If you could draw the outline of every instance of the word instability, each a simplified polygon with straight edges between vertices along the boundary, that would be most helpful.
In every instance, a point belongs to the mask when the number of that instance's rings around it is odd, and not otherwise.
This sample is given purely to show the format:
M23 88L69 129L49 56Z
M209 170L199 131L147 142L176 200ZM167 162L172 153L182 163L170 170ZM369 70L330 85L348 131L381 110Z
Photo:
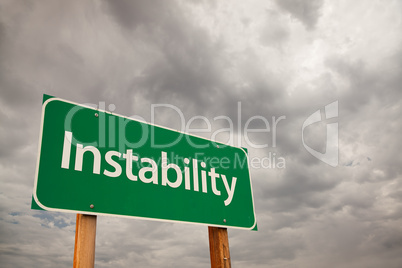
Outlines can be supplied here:
M173 188L177 188L181 186L183 182L183 172L184 174L184 186L186 190L191 190L190 170L192 168L193 190L199 192L199 175L198 171L199 167L203 168L207 167L205 163L196 159L192 159L192 166L188 166L191 160L185 157L183 161L185 164L184 173L177 164L171 163L168 164L167 152L161 151L161 161L156 161L154 159L145 157L140 158L136 155L134 155L132 149L127 149L125 154L115 151L108 151L105 155L105 160L114 170L111 171L105 168L103 174L109 177L119 177L122 173L122 166L114 159L124 157L126 164L126 168L125 172L127 179L134 181L138 181L138 179L144 183L148 183L159 184L158 165L161 162L161 185ZM222 174L216 173L215 168L210 168L208 172L200 168L201 174L201 186L203 194L208 192L208 180L210 184L213 194L220 196L221 192L217 187L217 179L222 179L228 197L224 202L225 206L229 205L233 199L237 178L232 176L230 187L226 175ZM94 161L93 168L93 174L100 174L101 170L101 153L95 146L87 146L77 143L74 170L78 171L82 171L83 161L83 156L85 152L92 152ZM73 133L65 130L61 167L68 170L70 166L71 150ZM139 169L137 176L133 174L133 161L145 163L151 166L145 166ZM171 175L173 173L167 171L170 169L176 173L175 179L169 178L168 173ZM209 180L206 178L208 173Z

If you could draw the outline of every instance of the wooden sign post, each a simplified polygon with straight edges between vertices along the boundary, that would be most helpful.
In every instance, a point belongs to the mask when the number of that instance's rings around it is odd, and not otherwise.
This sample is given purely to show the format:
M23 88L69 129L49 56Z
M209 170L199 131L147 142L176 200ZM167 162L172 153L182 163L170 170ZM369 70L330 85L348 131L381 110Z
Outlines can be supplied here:
M96 224L97 216L91 215L77 214L76 223L75 246L74 253L74 257L73 268L93 268L95 259L95 248L96 228Z
M227 227L251 230L257 229L249 165L249 157L246 149L229 145L134 119L47 95L43 96L41 127L38 157L31 208L59 212L72 212L77 214L74 256L74 268L93 268L95 260L96 216L87 214L110 215L208 225L211 264L212 268L231 268ZM132 169L132 162L152 164L152 169L147 165ZM211 177L212 191L208 191L207 174ZM143 200L158 200L158 202L140 202ZM222 183L215 183L216 178L222 178ZM152 178L143 175L152 171ZM122 178L117 180L109 179L113 177ZM152 188L147 184L153 181ZM133 204L140 204L133 209ZM110 171L110 166L115 169Z
M229 246L227 228L214 227L208 226L209 237L210 255L211 264L211 268L231 268L231 264Z

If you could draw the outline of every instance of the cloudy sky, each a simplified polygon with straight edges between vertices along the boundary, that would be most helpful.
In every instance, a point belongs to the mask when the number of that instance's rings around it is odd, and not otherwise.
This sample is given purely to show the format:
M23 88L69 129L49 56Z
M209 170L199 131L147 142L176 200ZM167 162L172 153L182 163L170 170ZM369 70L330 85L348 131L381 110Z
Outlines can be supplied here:
M258 232L229 229L229 240L233 267L376 267L399 268L402 264L402 165L401 161L402 103L402 1L381 1L275 0L263 1L138 1L118 0L102 1L0 0L0 266L5 268L34 267L72 267L75 226L75 214L37 211L30 209L38 147L42 98L44 93L80 103L113 104L117 113L129 116L140 116L150 122L152 104L168 104L176 106L184 115L186 122L195 116L204 116L210 120L213 130L227 127L222 120L213 120L218 116L227 116L234 121L234 145L247 147L251 158L270 160L272 165L251 168ZM209 267L209 258L207 226L147 221L100 216L98 220L96 247L96 267ZM338 123L339 159L337 167L333 167L312 156L303 145L302 124L313 113L338 100L338 117L306 127L303 133L305 145L317 151L326 152L326 124ZM248 137L252 144L267 144L266 148L257 148L246 141L243 134L245 122L253 116L265 117L271 124L273 118L285 118L278 123L276 131L255 133ZM177 113L171 109L161 108L155 112L154 121L163 126L180 129L182 124ZM223 142L231 142L229 135L222 133L213 138ZM253 120L253 128L263 128L263 120ZM204 137L211 138L212 133L201 133Z

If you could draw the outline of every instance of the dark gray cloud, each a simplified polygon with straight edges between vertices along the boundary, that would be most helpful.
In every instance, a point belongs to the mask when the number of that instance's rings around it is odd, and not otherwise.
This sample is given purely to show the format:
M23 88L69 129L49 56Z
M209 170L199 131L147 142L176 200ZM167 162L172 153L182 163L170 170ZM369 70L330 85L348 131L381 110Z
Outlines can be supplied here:
M302 0L277 0L276 3L280 8L288 12L293 16L304 24L306 28L310 30L314 28L321 14L321 8L324 2L323 0L304 1Z
M267 18L265 23L261 31L260 40L261 44L268 46L275 47L281 49L284 42L289 39L289 30L284 18L283 14L274 10L267 10Z
M178 7L176 2L168 3L164 1L151 2L143 1L135 1L120 0L116 1L105 1L106 4L114 18L118 21L120 25L131 30L133 30L138 27L144 26L145 27L153 26L157 27L161 26L166 22L175 17L175 15L180 14L177 9ZM154 7L158 6L158 8Z

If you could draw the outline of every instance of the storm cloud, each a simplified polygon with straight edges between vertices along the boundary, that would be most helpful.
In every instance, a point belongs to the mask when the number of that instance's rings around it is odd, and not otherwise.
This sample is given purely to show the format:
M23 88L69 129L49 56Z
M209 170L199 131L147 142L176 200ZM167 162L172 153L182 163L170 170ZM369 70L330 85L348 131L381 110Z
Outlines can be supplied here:
M229 240L233 267L380 267L399 268L402 261L402 170L400 148L402 90L402 18L400 1L307 1L300 0L272 1L70 1L18 1L5 0L0 3L0 256L2 267L71 267L74 248L75 214L30 210L39 139L42 95L47 94L80 103L114 105L116 113L151 120L151 104L175 105L182 112L186 123L194 116L205 116L212 124L212 132L199 134L211 139L213 131L228 127L227 121L216 118L225 115L233 121L233 140L225 133L214 136L217 140L248 148L250 159L264 160L263 165L251 167L251 174L259 232L229 229ZM209 267L208 235L206 226L98 216L95 267ZM303 144L325 154L327 124L338 123L338 165L333 167L312 156ZM319 109L324 116L324 106L338 101L338 117L301 129L305 120ZM182 128L179 114L167 107L156 110L154 115L157 124L176 129ZM244 135L245 123L254 116L265 117L269 123L269 131ZM267 129L264 120L250 120L249 129ZM206 128L201 122L195 122L193 127Z

